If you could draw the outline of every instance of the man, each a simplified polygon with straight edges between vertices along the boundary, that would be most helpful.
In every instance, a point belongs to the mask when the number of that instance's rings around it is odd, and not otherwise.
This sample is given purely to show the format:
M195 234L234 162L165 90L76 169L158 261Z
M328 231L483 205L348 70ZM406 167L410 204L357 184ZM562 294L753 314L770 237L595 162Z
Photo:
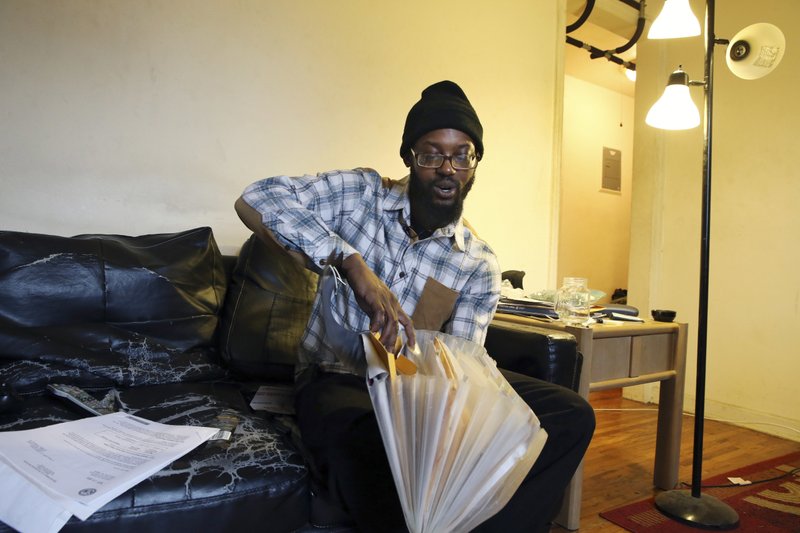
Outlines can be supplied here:
M339 253L338 265L351 290L338 292L334 304L344 325L352 330L380 332L381 342L391 350L402 327L413 346L415 319L426 326L482 344L499 298L500 270L494 253L462 220L463 203L475 179L476 168L484 153L482 124L460 86L445 80L426 88L407 116L399 152L410 174L401 181L385 180L369 168L334 172L296 178L280 177L261 180L248 187L235 206L245 224L264 239L274 238L287 249L302 253L317 271ZM298 363L296 409L303 441L313 457L314 466L336 502L351 515L360 531L402 531L406 527L363 376L363 362L342 360L326 340L318 295L301 345ZM561 494L582 457L595 427L592 410L579 396L563 388L505 371L507 380L536 413L549 435L547 445L519 490L503 510L480 527L488 531L545 531L559 506ZM422 314L416 305L422 300L436 304L436 311Z

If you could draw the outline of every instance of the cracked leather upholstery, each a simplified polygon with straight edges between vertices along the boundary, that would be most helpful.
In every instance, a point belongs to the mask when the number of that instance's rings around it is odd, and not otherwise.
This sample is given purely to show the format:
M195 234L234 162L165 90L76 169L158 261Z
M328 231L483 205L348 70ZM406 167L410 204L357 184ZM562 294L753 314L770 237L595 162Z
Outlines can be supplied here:
M164 423L213 426L215 417L222 412L234 413L239 423L229 443L208 442L108 503L83 523L73 516L63 531L152 531L156 530L211 531L256 530L291 531L308 522L309 496L308 470L290 437L290 427L278 419L251 412L245 397L252 388L229 378L216 353L217 329L227 285L223 261L209 228L199 228L185 232L137 237L88 235L70 238L14 232L0 232L0 382L13 386L21 400L18 409L0 414L0 431L27 429L85 417L87 413L45 392L47 383L71 383L101 397L110 387L118 391L122 410Z
M499 367L560 385L578 392L583 356L577 349L577 343L574 335L556 330L494 320L490 325L485 343L486 350L497 362Z

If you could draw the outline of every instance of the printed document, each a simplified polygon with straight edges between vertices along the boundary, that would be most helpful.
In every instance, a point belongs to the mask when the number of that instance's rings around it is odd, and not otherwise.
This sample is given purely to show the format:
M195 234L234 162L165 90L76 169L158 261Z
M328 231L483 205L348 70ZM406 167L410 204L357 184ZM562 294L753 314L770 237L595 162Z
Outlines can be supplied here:
M73 514L83 521L112 499L203 443L218 431L214 428L166 425L121 412L62 423L31 430L0 432L0 474L0 494L15 494L16 498L3 498L0 502L0 520L21 531L57 531ZM48 510L44 513L21 513L24 508ZM50 526L42 526L43 518Z

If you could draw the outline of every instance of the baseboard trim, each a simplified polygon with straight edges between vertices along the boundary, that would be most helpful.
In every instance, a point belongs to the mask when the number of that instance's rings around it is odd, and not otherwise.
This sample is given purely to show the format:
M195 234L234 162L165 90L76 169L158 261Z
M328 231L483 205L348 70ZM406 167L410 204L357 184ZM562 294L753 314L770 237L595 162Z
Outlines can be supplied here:
M800 443L800 420L770 414L707 399L705 403L705 419L716 420L794 441ZM684 411L693 414L695 410L695 395L685 395Z
M711 420L716 420L800 443L800 419L792 419L725 403L706 399L705 406L705 418ZM649 404L658 404L659 390L657 383L649 383L633 387L628 387L623 390L623 398ZM693 415L695 411L695 396L687 393L684 398L684 412Z

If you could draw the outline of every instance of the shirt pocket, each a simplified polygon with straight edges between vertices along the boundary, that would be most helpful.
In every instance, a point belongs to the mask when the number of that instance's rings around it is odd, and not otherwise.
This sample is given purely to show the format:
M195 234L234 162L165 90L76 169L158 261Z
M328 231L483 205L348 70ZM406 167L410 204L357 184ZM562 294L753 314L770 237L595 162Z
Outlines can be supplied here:
M432 277L428 277L411 318L415 328L436 331L440 331L445 323L449 320L453 313L460 292L449 288Z

